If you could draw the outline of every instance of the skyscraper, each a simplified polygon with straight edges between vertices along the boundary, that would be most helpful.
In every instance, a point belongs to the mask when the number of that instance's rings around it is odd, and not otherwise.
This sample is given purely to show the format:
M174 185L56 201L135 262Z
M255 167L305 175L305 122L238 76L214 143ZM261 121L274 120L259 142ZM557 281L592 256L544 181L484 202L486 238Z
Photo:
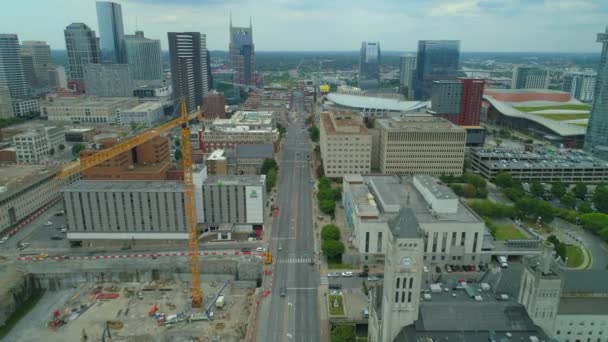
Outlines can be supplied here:
M84 66L84 81L87 94L102 97L129 97L133 96L134 86L129 74L129 69L127 64L90 64Z
M96 4L100 38L102 58L102 63L125 63L124 42L124 31L123 26L121 5L113 2L103 1L98 1Z
M597 34L597 42L601 42L603 46L600 60L600 64L597 70L597 77L595 86L593 106L590 114L585 141L584 149L591 152L604 159L608 158L608 27L606 27L606 32Z
M359 88L364 89L378 89L380 86L380 74L381 54L379 42L363 42L360 50L359 67Z
M27 85L29 89L34 89L37 84L37 80L34 67L34 60L32 55L22 53L21 58L24 75L25 80Z
M440 80L453 80L457 78L458 74L460 41L456 40L419 40L416 64L416 74L414 88L414 98L417 100L429 100L431 93L431 89L433 81Z
M481 107L484 85L484 79L468 78L459 78L455 80L442 80L433 82L432 89L430 113L443 117L455 124L462 126L480 126L480 117Z
M210 86L210 68L208 62L209 54L206 48L206 36L198 32L169 32L168 35L170 58L170 65L173 93L174 99L178 100L185 95L188 112L192 112L197 109L197 106L202 106L203 100L203 96L208 93Z
M400 57L400 92L409 98L413 98L413 80L415 76L416 62L416 56L412 55L404 55Z
M127 63L129 66L129 70L131 77L134 81L145 81L160 82L162 79L162 62L160 40L149 39L144 37L144 31L136 31L134 35L125 35L125 48Z
M571 93L573 97L583 102L592 102L593 100L597 74L595 71L581 71L577 72L571 72L564 75L562 81L561 90Z
M229 51L231 64L232 68L237 72L236 83L241 84L253 85L255 82L255 52L252 35L252 26L250 21L250 27L232 27L232 18L230 18L230 36Z
M69 86L76 87L81 91L84 90L84 74L83 67L87 64L91 64L100 63L100 56L99 39L95 35L95 31L91 30L85 23L73 23L66 27L64 32L65 36L69 70Z
M9 118L14 116L14 114L12 106L12 102L9 89L6 85L0 85L0 118Z
M549 76L547 71L536 67L522 66L515 66L513 70L512 83L512 89L548 89L549 81Z
M50 45L43 41L23 41L21 48L22 55L27 55L32 56L36 86L44 86L48 85L48 70L53 67Z
M20 98L24 98L28 95L26 82L24 74L18 37L16 34L0 34L0 87L5 86L9 89L11 98L15 99Z

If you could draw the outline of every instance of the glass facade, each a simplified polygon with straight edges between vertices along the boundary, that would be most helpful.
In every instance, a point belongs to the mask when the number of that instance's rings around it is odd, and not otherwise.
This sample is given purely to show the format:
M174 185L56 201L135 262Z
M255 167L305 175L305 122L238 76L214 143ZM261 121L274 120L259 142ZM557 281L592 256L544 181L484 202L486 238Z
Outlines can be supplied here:
M95 31L91 30L88 26L82 23L73 23L64 30L69 69L69 77L70 81L79 82L83 82L84 78L84 72L83 67L87 64L91 64L100 63L99 39L95 35Z
M457 78L460 52L460 41L456 40L421 40L418 45L416 73L414 89L414 98L417 100L427 100L430 98L432 85L433 81L442 80L453 80Z
M9 91L11 98L25 98L28 94L24 72L21 57L21 51L19 43L18 36L14 34L0 34L0 87L5 86Z
M132 79L139 81L158 81L162 80L162 62L160 40L156 40L145 38L143 31L137 31L135 35L129 35L125 36L125 48L127 60L127 64L129 65L129 71Z
M605 33L599 33L597 37L597 42L603 43L600 63L597 72L597 77L595 86L593 106L590 114L585 141L584 149L603 159L608 159L608 26Z
M102 59L103 63L125 63L124 43L123 41L124 31L123 26L121 5L113 2L98 1L96 4L100 38L100 44L102 55Z
M230 28L230 39L229 50L231 65L237 74L235 79L236 83L251 85L255 84L255 50L252 35L252 29L251 22L249 27L233 27L231 21Z
M376 89L380 88L380 74L381 54L379 42L363 42L360 50L359 69L359 88L364 89Z

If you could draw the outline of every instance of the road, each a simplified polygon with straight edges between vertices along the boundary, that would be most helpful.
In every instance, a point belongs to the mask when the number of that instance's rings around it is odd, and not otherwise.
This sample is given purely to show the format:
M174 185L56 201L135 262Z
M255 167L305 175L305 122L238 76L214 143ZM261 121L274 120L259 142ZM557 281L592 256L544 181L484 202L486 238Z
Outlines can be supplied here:
M588 231L583 229L579 226L570 223L558 218L556 218L550 225L557 230L556 234L559 239L567 243L578 244L578 242L574 239L580 239L580 243L586 247L590 253L592 258L590 268L596 270L604 270L608 268L608 244L602 241L599 237Z
M305 155L311 152L306 129L302 129L305 116L303 112L303 94L299 92L294 93L293 109L297 111L295 117L290 118L284 143L280 163L280 176L278 190L279 215L275 220L272 228L271 247L274 257L274 261L271 278L272 286L270 295L262 301L259 317L256 340L260 342L273 341L282 341L315 342L320 341L320 330L318 296L319 276L317 264L311 266L308 261L312 258L317 259L318 255L315 251L314 234L312 223L311 176L309 163ZM280 296L284 288L285 297Z

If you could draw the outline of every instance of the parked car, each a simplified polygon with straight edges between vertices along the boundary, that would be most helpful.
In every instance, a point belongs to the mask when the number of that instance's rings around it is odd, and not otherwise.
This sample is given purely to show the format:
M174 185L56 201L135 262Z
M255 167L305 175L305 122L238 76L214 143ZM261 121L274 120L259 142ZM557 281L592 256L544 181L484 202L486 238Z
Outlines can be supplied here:
M51 237L51 240L63 240L63 237L60 235L55 235Z
M349 271L345 271L347 272L343 272L342 271L341 276L346 277L351 277L353 276L353 272Z
M67 233L68 232L67 228L62 228L60 231L63 233Z
M266 248L262 247L257 247L256 250L258 252L265 252L266 250Z
M340 292L342 291L333 289L331 290L330 291L330 295L339 295L342 293Z
M427 266L423 266L423 271L426 272L424 273L429 272L429 268Z
M327 274L328 278L332 278L339 277L340 275L340 273L336 272L331 272Z
M242 252L251 252L251 248L245 247L246 248L242 248L241 251Z
M363 310L362 308L362 312L363 318L369 318L369 310L368 308L364 308Z
M335 283L332 283L328 285L328 288L331 289L341 289L343 285Z
M286 295L286 288L287 287L283 286L280 291L280 295L281 297L285 297Z
M6 242L9 238L8 236L5 236L0 239L0 244L2 244Z
M52 221L48 221L44 223L44 226L52 226L53 224L53 222Z
M27 248L30 244L27 242L20 242L18 245L18 249L21 250L23 250Z
M54 215L57 216L63 216L64 215L64 211L62 210L60 211L59 211Z
M380 280L378 277L374 276L371 276L367 278L367 281L370 282L376 282Z

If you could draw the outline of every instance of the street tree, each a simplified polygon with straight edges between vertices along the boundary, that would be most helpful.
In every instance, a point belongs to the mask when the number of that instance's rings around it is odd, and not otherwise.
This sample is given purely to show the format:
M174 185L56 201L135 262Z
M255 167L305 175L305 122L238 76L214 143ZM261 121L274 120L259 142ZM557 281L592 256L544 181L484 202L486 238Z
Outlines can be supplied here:
M576 199L575 195L571 192L567 192L567 193L563 195L560 199L560 203L569 209L571 209L575 207L576 205Z
M551 192L555 197L560 198L566 194L567 190L567 188L563 183L559 182L556 182L551 184Z
M530 192L533 196L537 198L541 198L544 194L545 190L543 186L540 182L536 181L535 181L531 183L530 188Z
M345 246L341 241L335 240L324 240L321 245L321 249L328 259L332 261L341 261L341 257L345 250Z
M339 229L336 225L330 224L323 226L321 232L321 236L322 240L339 240L340 238L340 231Z
M587 187L584 183L578 182L580 183L576 183L572 190L573 194L578 198L582 200L585 200L587 193Z
M498 173L495 179L495 184L503 188L507 188L512 186L513 182L513 180L511 174L507 172L503 171L503 172Z

